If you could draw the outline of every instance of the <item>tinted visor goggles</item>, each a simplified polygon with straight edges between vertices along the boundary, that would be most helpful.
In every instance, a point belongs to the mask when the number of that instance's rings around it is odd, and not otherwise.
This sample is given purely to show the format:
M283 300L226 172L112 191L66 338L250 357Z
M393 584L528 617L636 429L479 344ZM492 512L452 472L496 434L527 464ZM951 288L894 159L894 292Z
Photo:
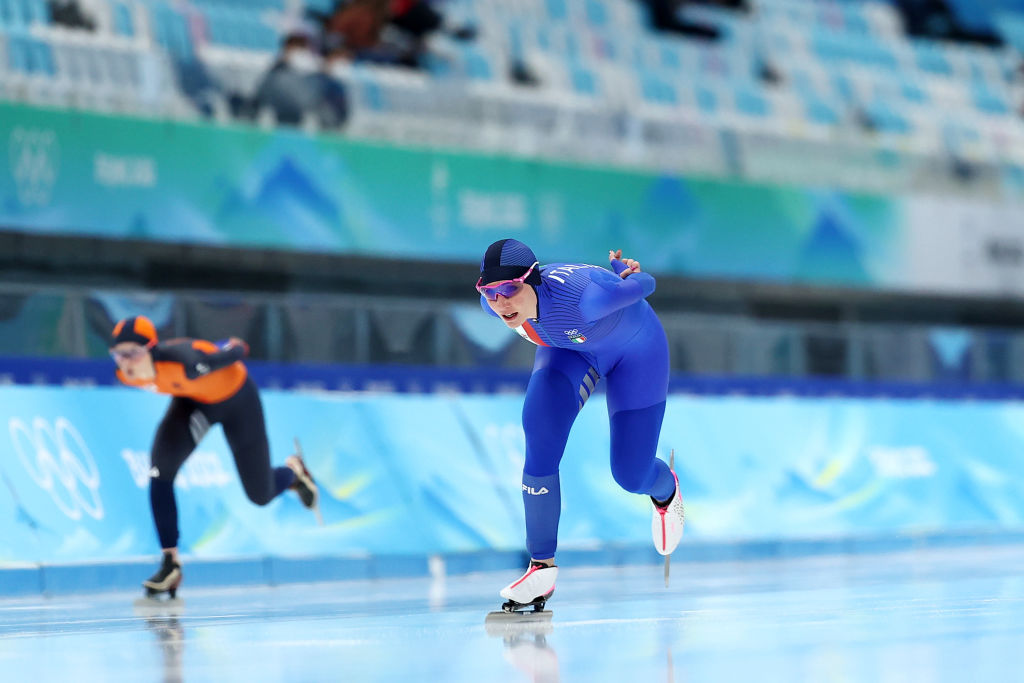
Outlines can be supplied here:
M501 281L485 285L482 284L482 277L476 285L476 289L490 301L496 301L499 295L505 298L510 298L519 292L525 285L525 281L540 262L534 262L526 273L520 277L514 279Z

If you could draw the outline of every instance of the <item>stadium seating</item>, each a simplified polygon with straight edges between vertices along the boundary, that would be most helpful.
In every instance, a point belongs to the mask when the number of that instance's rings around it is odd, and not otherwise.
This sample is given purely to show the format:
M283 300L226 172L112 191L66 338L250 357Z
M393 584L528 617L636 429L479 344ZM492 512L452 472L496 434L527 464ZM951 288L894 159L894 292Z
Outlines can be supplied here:
M752 0L750 13L696 6L685 9L687 18L716 26L724 38L714 44L653 31L638 0L452 0L439 5L452 22L476 25L479 35L471 44L432 36L424 73L409 74L399 67L356 64L351 69L353 115L349 133L448 143L454 122L473 123L458 139L464 145L500 149L504 137L514 152L556 148L561 155L586 155L593 145L580 143L581 132L606 138L603 148L612 160L625 149L642 150L641 159L656 165L669 124L696 125L737 135L821 142L856 139L865 145L902 153L965 157L969 162L1002 164L1019 173L1024 164L1024 122L1021 117L1022 86L1015 76L1020 58L1015 48L974 47L905 37L896 8L878 0ZM187 118L211 111L186 100L183 71L205 70L225 96L250 94L273 58L283 33L295 26L300 3L287 0L89 0L86 8L97 16L95 33L53 25L44 0L0 0L0 97L113 111L157 112ZM1024 48L1024 6L1017 0L958 1L951 4L964 25L1003 32L1008 44ZM530 88L514 84L509 74L513 64L524 64L540 83ZM493 130L511 124L519 134L496 137ZM309 9L329 10L331 1L305 2ZM725 168L724 159L708 157L706 168ZM168 83L177 83L176 92L160 94Z

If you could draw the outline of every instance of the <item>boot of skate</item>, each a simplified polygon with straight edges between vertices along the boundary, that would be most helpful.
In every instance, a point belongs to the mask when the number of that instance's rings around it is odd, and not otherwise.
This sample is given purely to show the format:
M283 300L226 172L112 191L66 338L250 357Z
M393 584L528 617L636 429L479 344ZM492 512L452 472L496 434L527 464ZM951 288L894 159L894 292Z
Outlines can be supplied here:
M285 465L295 473L295 480L291 487L297 494L304 507L311 510L317 510L319 499L319 493L318 488L313 478L300 455L291 455L285 460Z
M553 593L558 572L557 566L548 566L540 562L533 561L524 575L501 590L500 595L507 600L523 605L530 604L539 599L545 599Z
M171 598L176 597L176 592L183 578L181 566L170 552L164 552L161 565L153 576L142 582L148 596L153 596L168 592Z
M668 555L672 553L680 542L684 527L684 510L683 503L679 488L678 478L673 470L676 487L669 501L664 505L660 505L652 497L652 539L659 554Z

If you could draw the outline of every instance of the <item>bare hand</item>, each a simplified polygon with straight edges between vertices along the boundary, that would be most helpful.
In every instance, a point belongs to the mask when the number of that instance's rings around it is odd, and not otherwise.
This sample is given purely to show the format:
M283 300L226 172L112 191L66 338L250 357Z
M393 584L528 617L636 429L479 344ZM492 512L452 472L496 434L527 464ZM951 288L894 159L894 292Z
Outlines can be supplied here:
M639 262L633 259L628 258L622 259L622 250L609 250L609 261L621 260L627 267L618 275L624 279L630 275L637 272L641 272L641 267Z

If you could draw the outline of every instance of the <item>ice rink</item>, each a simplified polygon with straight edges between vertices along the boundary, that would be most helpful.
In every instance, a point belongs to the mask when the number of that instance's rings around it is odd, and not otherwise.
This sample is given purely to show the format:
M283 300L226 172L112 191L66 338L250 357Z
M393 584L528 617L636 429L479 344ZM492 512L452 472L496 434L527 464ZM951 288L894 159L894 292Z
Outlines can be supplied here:
M236 589L188 589L187 566L182 609L140 610L132 605L137 593L0 601L0 669L3 681L246 681L644 681L958 681L1024 681L1021 647L1024 640L1024 546L949 548L900 553L726 562L685 562L685 544L673 565L671 588L665 589L660 565L590 568L564 567L550 606L554 613L550 626L488 634L484 615L499 605L497 592L516 572Z

